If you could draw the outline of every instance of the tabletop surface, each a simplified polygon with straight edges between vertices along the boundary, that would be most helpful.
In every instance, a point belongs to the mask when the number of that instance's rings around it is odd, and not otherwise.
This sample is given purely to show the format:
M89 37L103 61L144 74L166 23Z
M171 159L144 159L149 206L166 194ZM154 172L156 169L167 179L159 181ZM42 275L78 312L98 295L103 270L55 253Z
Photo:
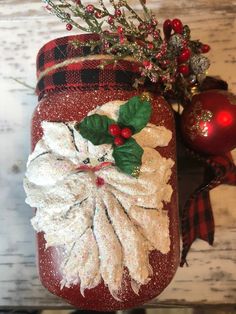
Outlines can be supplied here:
M32 211L24 202L24 192L22 186L22 179L24 175L26 159L30 149L30 121L32 113L37 103L37 99L32 90L16 82L18 80L35 87L35 59L38 49L46 42L54 38L69 35L64 26L54 17L46 13L40 0L0 0L0 139L1 145L0 166L0 308L9 307L15 307L67 308L66 304L59 300L44 289L39 282L35 262L35 238L30 222ZM179 268L173 281L158 298L150 302L148 306L190 306L194 305L213 306L232 306L236 304L236 187L222 185L211 192L211 198L214 210L216 226L216 236L213 248L202 241L197 241L193 246L188 259L189 267ZM209 56L212 63L209 74L214 75L219 75L228 82L231 90L236 94L236 2L232 0L199 0L193 1L183 0L179 1L169 0L149 0L147 2L162 22L166 18L180 18L192 28L192 37L209 44L212 48ZM139 1L130 0L129 3L133 5ZM236 160L236 151L232 152Z

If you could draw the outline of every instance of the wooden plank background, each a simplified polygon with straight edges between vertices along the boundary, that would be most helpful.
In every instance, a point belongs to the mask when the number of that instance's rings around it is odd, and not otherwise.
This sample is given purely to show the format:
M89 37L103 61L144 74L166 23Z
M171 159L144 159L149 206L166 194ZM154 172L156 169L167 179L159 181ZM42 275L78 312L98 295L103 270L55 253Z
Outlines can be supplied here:
M39 283L35 263L35 245L34 234L29 221L32 215L31 209L24 202L24 194L22 186L22 180L25 169L25 163L29 152L30 134L30 118L38 101L32 91L15 82L12 78L18 79L35 87L35 59L38 49L46 42L51 39L68 34L64 26L54 17L46 13L40 0L0 0L0 140L1 146L0 163L0 307L21 307L66 308L65 304L47 292ZM174 280L158 299L151 301L148 306L154 307L169 306L235 306L236 302L236 195L236 187L220 186L211 193L216 221L216 239L213 249L201 241L197 241L193 247L189 256L189 266L178 270ZM228 81L231 90L236 94L236 2L232 0L199 0L193 1L183 0L179 1L169 0L146 0L161 22L166 18L173 18L178 17L191 26L193 38L199 38L204 42L210 44L212 49L209 55L212 61L209 74L218 75ZM128 2L134 6L139 2L133 0Z

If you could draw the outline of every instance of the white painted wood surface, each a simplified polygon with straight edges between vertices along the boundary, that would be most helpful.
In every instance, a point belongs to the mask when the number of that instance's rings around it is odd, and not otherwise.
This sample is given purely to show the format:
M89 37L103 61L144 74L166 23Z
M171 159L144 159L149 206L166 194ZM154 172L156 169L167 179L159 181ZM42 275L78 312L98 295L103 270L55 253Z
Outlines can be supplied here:
M48 15L44 10L40 0L0 0L0 140L1 146L0 163L0 307L47 307L63 308L67 307L64 303L48 293L39 283L35 263L35 245L34 234L29 221L32 215L31 209L24 202L24 194L22 186L22 180L25 169L25 162L30 149L30 121L32 113L37 103L37 99L30 90L16 83L12 78L16 78L33 86L35 85L35 58L38 50L47 40L68 34L63 25L53 16ZM174 280L158 299L150 302L148 306L217 306L236 306L236 187L221 186L214 190L211 194L217 226L215 243L213 249L200 240L195 243L189 255L189 267L179 269ZM209 73L215 75L221 75L229 84L232 91L236 94L236 2L232 0L199 0L193 1L183 0L179 1L169 0L149 0L148 2L161 21L166 18L178 17L191 26L193 38L198 38L212 46L210 57L213 62ZM131 0L133 5L139 1Z

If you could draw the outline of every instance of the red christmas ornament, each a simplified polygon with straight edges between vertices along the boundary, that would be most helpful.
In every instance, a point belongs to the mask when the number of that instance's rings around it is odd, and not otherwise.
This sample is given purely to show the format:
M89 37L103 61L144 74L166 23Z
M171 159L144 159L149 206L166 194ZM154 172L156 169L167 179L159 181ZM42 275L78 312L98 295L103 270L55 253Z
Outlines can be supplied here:
M126 139L130 138L132 136L132 132L131 129L127 128L125 128L121 130L121 136Z
M116 124L111 124L108 129L109 133L113 136L119 136L121 134L121 130L119 126Z
M190 105L184 109L181 120L181 128L183 137L187 144L193 149L199 152L212 155L220 155L230 151L236 147L236 96L226 91L220 90L212 90L203 92L194 96Z
M182 20L180 20L176 18L177 19L173 19L171 23L172 29L173 29L175 33L182 34L183 32L183 25L181 21Z
M125 141L121 136L120 138L119 136L114 139L114 144L117 146L122 146L125 142Z

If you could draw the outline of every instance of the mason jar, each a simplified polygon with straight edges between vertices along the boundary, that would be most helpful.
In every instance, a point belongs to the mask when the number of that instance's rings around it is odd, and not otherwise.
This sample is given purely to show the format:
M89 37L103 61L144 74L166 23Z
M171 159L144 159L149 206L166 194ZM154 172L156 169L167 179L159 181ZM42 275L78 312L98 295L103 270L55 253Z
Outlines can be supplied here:
M139 250L148 245L148 256L145 262L149 263L148 279L144 283L134 282L135 272L130 276L131 271L127 265L135 264L140 257L136 245L135 239L128 244L132 235L127 233L127 237L123 237L118 235L122 258L123 268L122 281L118 293L113 293L101 276L100 280L96 286L81 290L81 279L75 280L66 285L63 279L62 262L65 255L63 241L58 233L58 245L53 246L47 245L43 231L37 233L38 265L40 279L43 285L52 293L62 298L67 302L78 308L91 310L106 311L125 309L138 306L156 297L163 291L173 278L179 263L179 234L176 174L176 150L175 127L172 110L164 98L155 93L155 88L148 84L134 88L135 81L140 77L140 66L138 62L129 58L112 62L110 57L103 48L97 46L92 48L83 44L92 40L95 41L99 39L99 34L87 34L60 38L50 41L41 48L37 57L37 93L39 101L32 118L32 151L43 136L42 124L46 122L61 123L79 122L105 104L115 102L124 103L133 97L145 95L146 99L151 103L152 111L150 122L150 128L156 128L159 146L150 148L155 150L163 160L172 160L171 168L168 181L169 196L161 200L161 209L157 209L155 214L153 208L146 208L144 204L135 211L135 207L132 208L132 217L124 226L125 231L130 222L132 227L143 240ZM151 201L153 194L149 196L148 189L152 189L154 184L159 184L158 177L165 163L160 163L153 180L149 185L148 181L144 187L148 191L136 195L138 197ZM171 135L167 143L161 144L163 128L167 129ZM142 209L146 209L148 216L143 219L135 215ZM123 182L125 194L126 183L131 179L127 177ZM99 257L102 264L102 251L100 246ZM166 222L161 225L156 215ZM78 261L81 257L82 252L78 251ZM156 192L159 193L162 189L161 184ZM139 140L145 142L145 136ZM83 267L87 267L85 258ZM141 263L139 269L146 266ZM112 178L116 186L116 178ZM109 240L105 233L104 239ZM108 262L103 268L109 267ZM157 225L153 222L157 218ZM153 220L150 216L153 211ZM163 248L158 250L158 245ZM131 214L127 211L127 217ZM156 241L160 244L155 246ZM112 266L112 255L110 259ZM87 272L87 277L91 276ZM76 41L77 45L72 44Z

